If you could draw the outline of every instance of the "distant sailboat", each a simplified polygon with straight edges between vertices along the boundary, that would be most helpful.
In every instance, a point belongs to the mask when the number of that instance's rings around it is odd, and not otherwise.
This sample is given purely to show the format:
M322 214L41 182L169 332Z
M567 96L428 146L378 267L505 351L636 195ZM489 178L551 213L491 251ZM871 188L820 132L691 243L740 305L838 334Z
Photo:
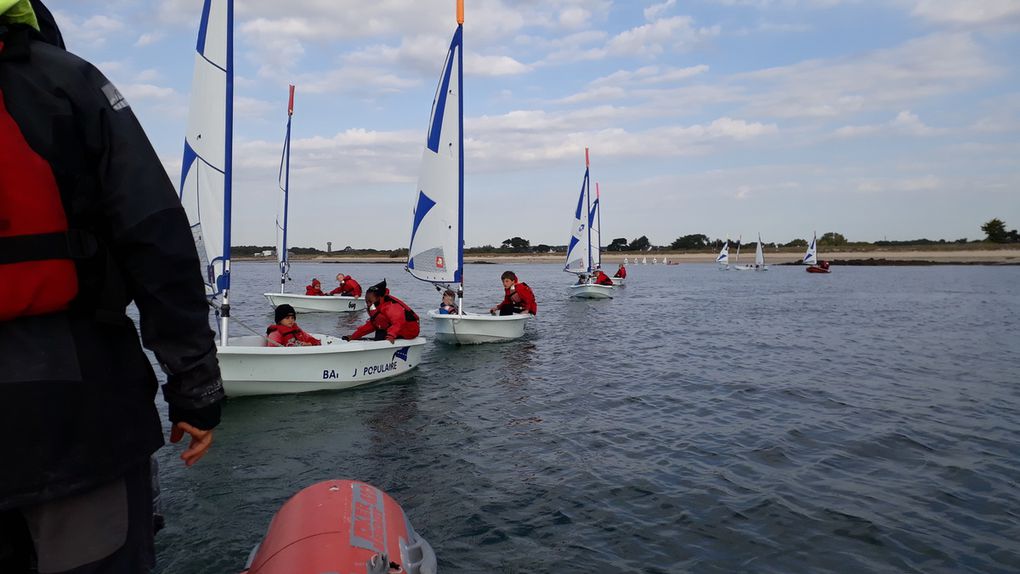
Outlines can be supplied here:
M463 248L464 202L463 101L463 0L457 0L457 26L445 62L433 106L427 139L421 162L406 269L414 278L440 286L457 285L458 313L442 314L436 309L428 312L435 326L437 341L457 344L473 344L513 340L523 336L526 322L533 316L527 313L502 316L468 313L464 310Z
M274 308L282 304L289 304L298 312L352 312L364 310L366 306L364 299L360 297L334 295L330 296L321 296L285 293L286 282L289 278L288 234L289 186L290 177L291 127L294 108L295 86L291 85L289 89L287 128L281 160L278 182L281 195L276 220L276 252L281 275L279 293L263 293Z
M720 270L724 270L729 269L729 242L727 238L720 252L716 259L716 262Z
M817 244L816 231L803 259L803 263L810 266L805 270L810 273L831 273L829 262L825 261L818 262L817 257Z
M756 249L754 271L766 271L769 269L765 263L762 240L759 233Z
M734 263L728 268L740 271L747 271L754 270L754 266L750 264L740 264L739 261L740 252L742 244L742 236L738 236L738 239L736 243L736 251Z
M817 247L816 242L817 238L815 232L812 239L802 260L802 263L806 265L817 265Z
M188 215L199 252L206 267L206 289L220 313L220 341L217 351L224 387L228 396L289 393L346 388L376 381L404 373L419 365L424 338L402 341L396 347L388 342L345 342L334 336L314 335L322 340L322 346L286 347L268 347L266 337L257 334L229 339L230 238L232 175L233 87L233 0L205 0L194 61L194 72L181 175L181 200Z
M585 148L586 166L574 218L564 271L578 275L578 282L570 287L570 296L576 298L605 299L613 297L614 285L599 285L594 283L595 260L600 260L600 246L596 245L593 253L591 224L593 215L590 194L590 170L589 149Z

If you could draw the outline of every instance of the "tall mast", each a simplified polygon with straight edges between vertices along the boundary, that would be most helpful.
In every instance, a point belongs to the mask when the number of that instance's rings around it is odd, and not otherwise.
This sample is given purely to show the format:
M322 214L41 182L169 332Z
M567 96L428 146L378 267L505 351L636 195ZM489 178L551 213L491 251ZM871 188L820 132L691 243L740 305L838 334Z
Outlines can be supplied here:
M289 190L289 177L291 146L291 129L294 104L295 86L290 84L289 89L288 116L284 150L284 164L283 207L282 240L281 251L278 255L281 273L280 288L281 293L285 293L285 284L289 269L288 246L287 236L288 230Z
M457 50L459 114L458 128L459 146L459 175L458 179L459 183L458 244L458 271L460 275L460 287L457 299L458 303L458 314L463 314L464 274L464 262L463 258L464 248L464 150L463 145L464 141L463 132L463 49L464 0L457 0L457 14L458 32L461 37L459 50Z
M221 308L221 346L227 346L228 340L228 327L230 312L229 297L230 277L231 241L232 178L232 149L233 115L234 74L233 51L233 38L234 4L233 0L227 0L226 82L225 157L224 167L224 245L223 249L224 265L224 273L223 302Z
M587 206L586 221L590 222L591 212L590 187L590 171L589 148L585 147L586 169L585 176L586 196ZM587 245L588 249L587 270L589 274L592 272L591 239L591 226L587 225L588 240Z
M597 237L597 247L600 260L601 265L601 205L600 195L599 184L600 183L596 182L596 202L598 206L597 217L598 230Z

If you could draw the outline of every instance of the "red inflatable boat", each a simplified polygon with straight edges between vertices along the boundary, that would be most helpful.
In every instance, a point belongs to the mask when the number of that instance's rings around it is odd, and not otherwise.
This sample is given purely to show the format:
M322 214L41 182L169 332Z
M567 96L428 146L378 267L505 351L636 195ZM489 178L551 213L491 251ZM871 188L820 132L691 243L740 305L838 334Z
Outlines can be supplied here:
M812 265L805 270L809 273L830 273L830 266L828 261L822 261L817 265Z
M434 574L438 571L436 557L428 543L414 531L399 504L384 492L366 483L346 480L330 480L307 487L287 501L273 519L263 542L254 549L242 574L319 574L328 572L378 574Z

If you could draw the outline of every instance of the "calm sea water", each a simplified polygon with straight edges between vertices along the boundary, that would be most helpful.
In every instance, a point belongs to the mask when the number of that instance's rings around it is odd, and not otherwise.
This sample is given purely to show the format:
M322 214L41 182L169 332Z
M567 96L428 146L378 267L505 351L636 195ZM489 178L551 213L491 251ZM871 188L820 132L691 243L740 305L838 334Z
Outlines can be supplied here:
M539 315L522 341L457 349L429 342L421 368L401 380L352 391L229 401L211 454L190 470L182 467L176 448L159 451L168 526L157 538L160 573L236 573L282 503L297 490L320 480L342 477L368 481L393 495L438 553L441 572L551 573L806 572L1018 572L1020 563L1020 267L836 268L831 276L808 275L800 267L773 267L768 273L720 272L708 265L630 266L630 281L612 301L570 301L565 292L571 278L554 265L513 266L538 295ZM365 286L386 277L394 293L422 311L439 304L438 293L393 265L296 264L292 292L316 275L328 285L338 270L352 274ZM278 286L275 265L236 262L233 272L233 314L260 330L271 321L271 309L260 293ZM497 265L468 265L468 307L487 308L502 298ZM310 331L347 334L366 317L303 315L298 322Z

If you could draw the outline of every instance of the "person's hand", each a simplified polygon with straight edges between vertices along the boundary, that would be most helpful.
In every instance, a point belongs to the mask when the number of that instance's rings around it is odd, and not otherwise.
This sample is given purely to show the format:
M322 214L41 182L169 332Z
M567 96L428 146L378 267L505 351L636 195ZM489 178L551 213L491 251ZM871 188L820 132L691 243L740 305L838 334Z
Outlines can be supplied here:
M395 344L395 337L391 336L387 336L386 339L389 343L394 344Z
M351 340L350 336L342 336L341 339L345 341L349 341Z
M496 308L491 308L489 311L491 315L495 315L496 313Z
M187 449L179 456L189 468L192 466L207 453L213 441L213 430L201 430L185 422L178 422L173 424L171 431L170 438L170 443L176 443L180 442L186 432L192 437Z

